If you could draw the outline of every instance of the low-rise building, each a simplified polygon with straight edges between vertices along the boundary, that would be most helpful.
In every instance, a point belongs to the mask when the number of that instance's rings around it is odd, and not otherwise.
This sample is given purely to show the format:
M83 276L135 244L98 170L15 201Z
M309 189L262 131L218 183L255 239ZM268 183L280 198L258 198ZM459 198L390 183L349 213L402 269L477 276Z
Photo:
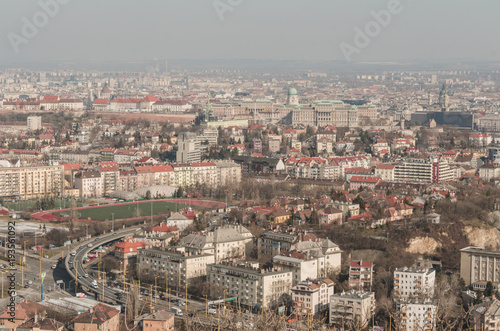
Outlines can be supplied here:
M500 300L493 298L493 299L473 306L469 315L470 317L470 324L474 330L481 330L496 331L500 330Z
M129 238L119 243L115 246L115 251L114 253L116 257L124 263L124 268L127 268L127 265L132 262L135 262L137 254L141 249L145 249L146 245L145 242L136 240L136 239Z
M102 330L105 331L119 331L119 321L120 311L112 307L102 303L99 303L87 311L79 315L71 321L74 331Z
M144 331L160 331L158 330L167 331L175 331L174 320L175 315L173 313L163 310L159 310L159 311L144 315L137 318L134 322L134 324Z

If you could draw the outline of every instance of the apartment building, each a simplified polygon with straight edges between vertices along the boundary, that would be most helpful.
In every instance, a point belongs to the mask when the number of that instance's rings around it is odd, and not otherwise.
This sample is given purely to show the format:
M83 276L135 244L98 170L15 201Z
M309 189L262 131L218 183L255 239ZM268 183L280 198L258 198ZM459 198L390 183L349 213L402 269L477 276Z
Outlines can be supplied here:
M63 182L64 166L38 166L36 167L20 167L0 168L0 197L18 197L22 199L28 199L51 196L59 196L63 195Z
M351 291L333 294L330 298L329 314L330 318L330 324L342 328L346 330L351 329L363 329L368 325L369 321L374 313L375 307L375 293L373 292L349 290Z
M211 254L215 256L215 264L228 259L243 259L249 254L253 247L253 239L254 237L249 230L242 226L227 226L225 227L215 228L215 229L204 234L192 233L181 239L178 244L178 247L182 247L183 250L188 253L198 253Z
M101 162L97 168L101 176L102 180L102 193L105 197L118 190L119 190L120 184L119 177L120 179L120 171L118 165L118 163L114 162Z
M455 173L450 167L447 161L433 156L428 157L416 158L407 158L398 164L396 166L394 175L395 181L411 181L433 183L437 183L455 180Z
M178 137L178 141L177 143L178 149L176 157L176 161L181 163L190 162L201 162L201 153L199 140L195 134L191 132L181 132Z
M34 131L42 129L42 123L41 116L28 116L27 119L27 126L28 130L30 130Z
M369 261L364 261L360 260L358 261L350 261L349 272L349 289L361 290L365 290L370 291L372 286L373 278L374 266L373 262Z
M137 260L140 265L140 269L141 277L155 278L158 275L160 280L158 284L162 284L163 289L168 281L169 287L174 287L179 289L184 287L187 281L189 283L193 280L207 275L207 266L211 264L215 263L214 255L201 253L197 254L191 253L185 253L167 250L145 249L140 249L137 254Z
M414 299L403 303L397 308L399 309L400 321L399 330L406 331L430 331L435 330L436 324L436 316L437 308L435 304L433 304L431 300L427 299L426 300L420 299Z
M492 282L495 289L499 289L500 277L500 251L491 251L476 247L467 247L460 250L461 255L460 266L460 275L462 279L464 279L466 286L472 285L474 290L485 290L487 282Z
M375 176L380 178L384 181L394 181L395 179L395 170L396 166L395 165L387 164L380 164L375 167Z
M302 281L309 279L314 279L318 277L318 263L317 259L308 256L307 254L299 252L292 252L286 251L279 255L274 256L272 261L274 266L282 268L284 270L293 272L293 285L295 285Z
M500 176L500 164L498 163L486 163L479 168L479 177L483 179L484 180L488 181L492 179L499 178Z
M254 307L259 310L280 306L285 302L286 297L290 295L290 291L292 287L292 271L284 271L278 268L274 268L265 270L259 267L258 263L240 262L242 263L232 263L212 264L207 267L207 278L210 284L218 285L224 287L226 297L237 297L240 304L249 307ZM222 299L222 294L216 286L211 286L211 295L219 295Z
M217 177L218 175L217 185L222 186L226 186L241 182L241 166L234 162L222 161L217 161L215 162L217 169Z
M75 175L75 186L80 192L80 196L88 198L91 197L98 197L102 195L102 179L101 175L99 171L93 170L83 171Z
M434 269L399 268L394 271L394 298L397 300L405 300L415 298L431 298L434 294L435 277L436 273Z
M296 316L300 316L310 314L317 314L329 309L330 298L334 293L334 282L327 278L323 279L313 279L302 281L297 284L291 289L292 295L292 300Z
M216 164L212 162L201 162L199 163L192 163L192 180L194 184L203 184L209 187L214 187L218 185L218 173Z

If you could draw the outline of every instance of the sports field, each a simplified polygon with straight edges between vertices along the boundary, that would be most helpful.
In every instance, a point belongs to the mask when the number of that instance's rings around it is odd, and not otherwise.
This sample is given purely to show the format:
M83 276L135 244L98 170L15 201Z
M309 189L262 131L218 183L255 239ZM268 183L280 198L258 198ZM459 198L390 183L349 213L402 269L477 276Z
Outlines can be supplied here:
M97 207L85 209L80 209L76 210L77 216L82 219L90 219L98 221L112 220L113 214L115 220L120 219L137 217L138 216L151 216L151 209L154 216L155 215L165 214L173 211L180 210L187 207L187 205L161 201L150 201L152 202L133 203L110 206ZM59 214L67 214L70 212L66 211ZM195 206L190 206L194 209L199 209ZM139 211L139 215L137 214L137 210Z

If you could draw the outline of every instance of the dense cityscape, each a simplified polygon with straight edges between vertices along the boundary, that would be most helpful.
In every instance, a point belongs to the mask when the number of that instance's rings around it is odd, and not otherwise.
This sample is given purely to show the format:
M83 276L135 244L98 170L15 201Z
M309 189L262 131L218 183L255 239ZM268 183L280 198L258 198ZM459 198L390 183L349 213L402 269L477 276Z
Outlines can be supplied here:
M35 0L2 2L0 23L0 331L184 331L257 330L280 331L324 330L347 331L500 331L500 50L497 42L499 2L388 0L384 1L210 0L140 2L128 0L104 1Z

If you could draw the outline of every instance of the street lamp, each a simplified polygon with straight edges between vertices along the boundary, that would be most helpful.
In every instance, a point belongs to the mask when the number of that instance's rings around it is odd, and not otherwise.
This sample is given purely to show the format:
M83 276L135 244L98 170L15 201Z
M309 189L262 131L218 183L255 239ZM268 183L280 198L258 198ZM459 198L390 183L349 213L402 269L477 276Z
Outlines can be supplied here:
M112 214L112 232L114 232L114 213L110 213Z
M153 204L151 201L151 225L153 225Z

